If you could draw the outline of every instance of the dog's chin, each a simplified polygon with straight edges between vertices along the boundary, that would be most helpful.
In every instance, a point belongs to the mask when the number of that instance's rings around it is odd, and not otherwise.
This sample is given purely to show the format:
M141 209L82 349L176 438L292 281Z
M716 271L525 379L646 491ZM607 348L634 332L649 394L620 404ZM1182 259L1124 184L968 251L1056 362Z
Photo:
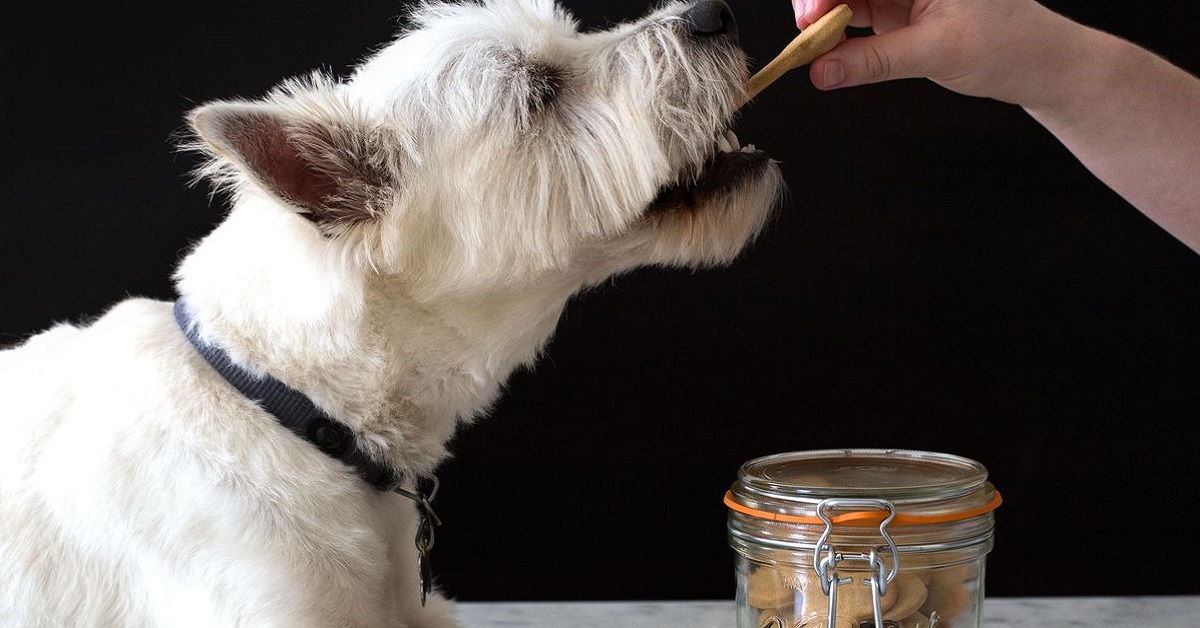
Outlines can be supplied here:
M730 130L719 135L714 147L714 151L702 164L690 166L679 173L674 181L660 188L654 199L647 207L646 215L659 215L676 211L696 212L709 205L715 200L738 189L749 182L762 176L772 163L769 155L751 145L740 146L736 137Z

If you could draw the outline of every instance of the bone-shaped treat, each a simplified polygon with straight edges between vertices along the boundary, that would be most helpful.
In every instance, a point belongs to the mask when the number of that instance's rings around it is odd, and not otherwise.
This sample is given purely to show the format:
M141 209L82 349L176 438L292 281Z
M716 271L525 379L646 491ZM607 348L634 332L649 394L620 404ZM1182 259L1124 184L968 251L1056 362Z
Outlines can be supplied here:
M847 5L843 4L837 6L801 32L780 54L752 77L747 84L747 101L753 99L766 87L788 71L810 63L818 57L827 52L839 43L853 13Z

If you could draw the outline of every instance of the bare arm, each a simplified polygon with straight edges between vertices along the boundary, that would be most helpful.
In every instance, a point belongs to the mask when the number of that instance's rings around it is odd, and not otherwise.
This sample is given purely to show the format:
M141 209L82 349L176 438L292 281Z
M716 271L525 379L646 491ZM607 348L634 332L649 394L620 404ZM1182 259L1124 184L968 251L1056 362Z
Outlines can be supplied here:
M1111 35L1073 22L1031 0L849 0L856 17L853 25L873 27L876 36L850 39L812 64L809 74L817 88L831 89L900 78L926 77L961 94L988 97L1019 105L1060 140L1093 173L1142 212L1195 251L1200 252L1200 79L1145 49ZM807 8L796 0L798 25L804 27L842 0L810 0Z
M1072 86L1049 99L1021 103L1030 115L1055 135L1093 173L1134 206L1194 250L1200 253L1200 80L1150 52L1105 33L1086 29L1077 35L1079 51L1064 83Z

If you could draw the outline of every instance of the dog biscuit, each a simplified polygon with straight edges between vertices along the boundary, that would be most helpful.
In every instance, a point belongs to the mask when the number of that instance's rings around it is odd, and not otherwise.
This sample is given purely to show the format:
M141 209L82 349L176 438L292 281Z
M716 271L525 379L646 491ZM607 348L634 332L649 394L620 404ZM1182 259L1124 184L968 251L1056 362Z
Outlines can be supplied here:
M934 572L929 583L929 595L921 609L922 613L929 615L936 610L942 619L950 619L960 614L971 605L973 594L966 581L974 576L974 571L970 565L959 565Z
M819 578L815 573L786 573L770 567L762 567L749 576L747 597L751 606L761 610L760 625L767 626L774 619L788 627L792 621L803 627L827 625L829 600L821 588ZM901 573L888 587L879 602L888 626L903 628L924 628L928 626L929 616L936 612L940 618L947 619L961 612L963 608L959 599L966 591L965 584L954 579L930 582L929 573L922 571ZM857 581L858 586L844 585L838 588L837 625L853 628L873 617L873 605L870 588Z
M783 572L773 567L759 567L748 577L748 601L752 606L762 609L771 609L787 606L794 603L796 591L785 582Z
M788 71L810 63L817 58L830 50L840 42L844 31L853 15L852 10L843 3L833 9L803 31L774 59L753 76L747 84L747 101L753 99L764 89Z

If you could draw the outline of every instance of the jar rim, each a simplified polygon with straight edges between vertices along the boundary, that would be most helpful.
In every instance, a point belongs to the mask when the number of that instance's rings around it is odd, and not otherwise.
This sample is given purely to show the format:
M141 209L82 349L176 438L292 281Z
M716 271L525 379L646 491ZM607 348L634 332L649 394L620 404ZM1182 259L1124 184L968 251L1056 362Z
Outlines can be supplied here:
M903 513L895 513L890 524L898 526L930 525L958 521L986 514L998 508L1003 501L999 491L993 490L991 499L985 504L969 509L930 515L922 515ZM728 490L723 500L726 506L732 510L755 518L784 523L816 524L825 524L819 516L798 515L754 509L739 503L734 499L733 490ZM873 527L882 523L889 514L885 509L852 511L830 516L829 520L834 525Z
M724 502L734 512L759 519L789 523L823 524L822 513L834 524L853 526L879 525L890 513L894 526L925 525L957 521L986 514L997 508L1003 500L987 478L987 469L976 461L957 455L907 449L825 449L774 454L750 460L740 467L738 479L725 495ZM870 503L826 513L820 512L826 500L865 501L852 498L868 498L866 502L879 502L879 509Z

